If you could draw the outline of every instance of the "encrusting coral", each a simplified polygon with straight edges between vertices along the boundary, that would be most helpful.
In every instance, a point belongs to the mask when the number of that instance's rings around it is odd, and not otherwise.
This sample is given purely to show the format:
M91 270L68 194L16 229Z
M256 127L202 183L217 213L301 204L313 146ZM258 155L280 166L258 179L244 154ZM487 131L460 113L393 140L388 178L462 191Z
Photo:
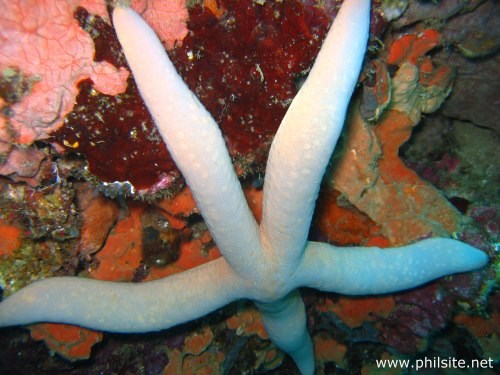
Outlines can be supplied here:
M154 33L140 17L129 8L116 7L113 17L116 30L140 91L171 153L192 191L198 207L223 257L187 271L159 280L140 284L107 282L66 277L43 280L21 290L0 303L0 326L46 321L76 324L105 331L126 332L144 332L168 328L199 317L236 299L247 298L255 302L261 313L269 337L293 358L302 373L311 374L315 371L311 339L307 331L304 305L297 288L302 286L348 294L377 294L410 288L450 273L469 271L484 266L488 259L485 253L458 241L439 238L428 239L408 246L383 250L376 248L338 248L327 244L306 241L322 176L343 125L348 104L360 71L368 37L370 0L346 0L326 39L309 76L289 108L272 145L266 170L261 226L257 225L246 203L222 136L215 122L178 75Z
M115 95L124 91L129 74L125 68L118 69L108 62L93 62L94 47L93 41L85 31L80 28L73 16L73 11L78 6L79 0L66 1L59 4L44 0L36 4L30 1L0 2L1 7L4 11L0 23L0 38L1 42L0 65L3 75L11 67L17 67L25 78L19 78L26 82L20 95L11 101L11 115L7 120L0 116L0 153L7 153L14 143L27 145L36 140L46 139L50 132L62 126L64 116L72 110L75 98L78 92L77 83L90 77L94 82L96 90L109 95ZM43 7L43 12L32 12L33 8ZM29 21L21 22L27 14L31 14ZM20 72L10 69L12 75L19 76ZM62 63L55 60L52 56L57 56Z

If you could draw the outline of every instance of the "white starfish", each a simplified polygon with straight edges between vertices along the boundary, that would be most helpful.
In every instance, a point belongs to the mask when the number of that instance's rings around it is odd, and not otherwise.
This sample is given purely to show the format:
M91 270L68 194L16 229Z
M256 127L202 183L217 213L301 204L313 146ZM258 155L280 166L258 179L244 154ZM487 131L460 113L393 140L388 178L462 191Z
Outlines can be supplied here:
M152 29L130 8L118 7L113 12L114 25L140 91L169 150L191 189L207 225L223 257L185 272L147 283L122 283L98 281L73 277L56 277L33 283L0 303L0 326L27 324L35 322L56 322L74 324L105 331L124 332L144 332L165 329L202 316L235 300L245 298L253 300L260 310L270 338L293 358L302 374L314 373L314 358L311 340L307 331L304 305L297 288L304 286L351 295L387 293L414 287L444 275L476 269L487 263L487 255L463 243L449 239L429 239L412 245L394 249L362 248L339 248L326 244L306 241L313 211L323 174L344 122L348 104L360 71L367 42L370 14L370 0L346 0L325 40L313 68L282 122L271 147L265 178L262 223L258 226L247 205L218 126L179 76Z

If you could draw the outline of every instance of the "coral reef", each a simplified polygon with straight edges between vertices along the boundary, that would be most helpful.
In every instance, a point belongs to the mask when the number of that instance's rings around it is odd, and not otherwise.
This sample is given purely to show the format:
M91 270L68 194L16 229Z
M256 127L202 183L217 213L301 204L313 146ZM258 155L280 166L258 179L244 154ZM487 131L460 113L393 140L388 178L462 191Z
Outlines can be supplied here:
M170 50L170 55L179 72L207 109L212 113L223 131L239 174L244 175L263 169L270 142L287 108L308 71L327 29L329 19L338 11L336 2L325 7L317 7L297 1L284 4L277 2L252 3L249 7L232 2L219 1L217 9L209 2L207 6L195 5L190 9L188 27L191 32L182 39L182 44ZM90 82L83 82L75 108L66 118L67 124L54 135L55 141L68 150L85 155L91 174L111 185L103 185L103 189L111 196L124 192L136 196L163 196L178 190L178 173L159 136L133 82L129 80L127 91L120 96L107 96L95 92ZM125 66L122 53L116 46L116 39L108 24L79 9L78 16L81 25L88 25L98 47L107 49L102 53L98 48L96 53L117 66ZM381 16L374 12L373 33L379 36L384 26Z
M91 354L91 347L102 340L103 334L99 332L92 331L81 327L50 323L32 325L29 328L31 336L34 340L43 340L51 352L57 353L64 358L73 361L88 359Z
M74 1L57 8L48 2L37 2L48 18L20 18L12 2L0 1L9 12L0 18L0 107L0 285L5 296L36 279L57 275L78 275L110 280L151 280L185 270L221 256L155 129L131 79L109 21L104 2ZM437 234L453 234L495 255L499 236L498 171L498 89L491 81L498 69L497 4L493 1L411 2L385 9L392 25L384 35L383 7L373 6L381 44L375 43L361 83L363 92L354 103L342 147L333 157L331 172L322 191L310 237L341 245L395 245ZM182 76L221 125L240 176L246 177L245 192L257 217L260 211L261 191L259 175L276 128L311 65L339 1L252 2L248 7L229 1L202 1L186 9L180 6L160 18L178 21L164 32L164 42ZM439 355L466 358L498 358L500 296L497 289L497 259L488 270L438 281L420 289L377 298L350 298L304 290L320 373L376 373L375 360ZM68 326L37 325L30 328L34 342L23 328L1 331L0 372L93 374L124 370L154 373L238 373L242 370L294 374L295 367L267 338L255 311L243 304L229 306L195 322L161 333L141 336L104 334L104 343L91 347L102 339L101 333ZM145 1L135 4L136 9L148 9L151 17L159 15ZM128 195L148 196L149 203L129 201ZM26 33L23 47L9 32ZM67 39L52 38L50 54L44 31ZM127 134L127 142L115 142L119 134ZM55 56L67 65L54 67ZM72 362L92 355L92 361ZM19 6L35 6L21 0Z
M77 84L85 79L91 79L96 90L105 94L114 95L125 91L128 72L124 67L119 69L107 62L102 61L98 62L93 60L95 48L91 38L78 24L72 15L79 3L75 0L66 2L60 6L50 1L24 1L12 2L2 1L1 5L5 11L0 21L1 34L0 67L2 74L2 104L5 113L0 118L0 131L1 135L0 150L3 157L7 159L12 173L24 174L23 164L30 162L35 169L40 160L36 152L29 152L20 157L17 145L29 145L37 140L47 139L52 132L62 126L64 117L73 109L75 97L78 93ZM26 14L32 15L26 19ZM14 155L9 154L14 149Z

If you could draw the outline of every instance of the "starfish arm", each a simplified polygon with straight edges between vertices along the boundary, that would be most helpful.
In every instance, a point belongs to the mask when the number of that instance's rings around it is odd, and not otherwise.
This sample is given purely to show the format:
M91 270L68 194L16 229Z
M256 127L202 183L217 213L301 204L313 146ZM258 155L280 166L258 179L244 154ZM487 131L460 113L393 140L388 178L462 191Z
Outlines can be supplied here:
M285 297L277 301L269 303L255 302L261 312L264 325L271 340L280 348L292 357L302 374L314 374L314 358L313 347L311 339L307 329L305 307L302 299L298 290L294 290Z
M229 264L241 275L250 275L255 266L260 249L260 244L258 227L245 199L221 133L215 121L180 77L154 32L141 17L130 8L117 7L113 13L114 26L141 95L155 122L162 137L191 190L202 215L217 245Z
M323 243L309 242L306 249L303 260L297 271L297 282L301 285L312 287L320 290L351 295L380 294L393 292L412 288L446 275L474 270L482 267L488 263L488 256L483 252L462 242L450 239L431 238L406 246L395 248L382 249L374 247L346 247L340 248Z
M123 333L156 331L168 328L200 317L237 299L245 288L222 257L213 261L187 271L159 280L142 283L123 283L102 281L73 277L55 277L36 282L12 295L0 304L0 327L7 326L29 324L37 322L54 322L78 325L98 330Z
M267 166L265 179L261 231L265 248L271 248L277 258L291 269L298 264L306 242L315 203L323 175L344 123L348 105L359 75L365 53L369 31L370 11L370 0L345 0L325 40L310 74L289 108L272 143Z

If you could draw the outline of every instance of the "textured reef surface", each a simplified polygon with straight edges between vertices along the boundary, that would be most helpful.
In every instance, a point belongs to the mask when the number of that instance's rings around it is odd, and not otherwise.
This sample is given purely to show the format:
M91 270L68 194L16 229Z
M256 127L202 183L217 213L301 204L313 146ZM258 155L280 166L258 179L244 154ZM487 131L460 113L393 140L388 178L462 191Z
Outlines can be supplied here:
M310 238L338 245L397 246L431 236L453 236L487 252L492 257L488 269L441 279L414 290L376 297L348 297L302 289L314 344L318 374L378 373L377 359L416 359L438 357L499 360L500 304L497 279L500 214L498 161L500 89L496 83L500 64L499 6L496 1L444 1L373 1L370 48L339 146L332 157L315 212ZM105 1L72 0L59 7L50 1L0 1L6 15L0 16L0 284L4 298L34 280L52 276L75 275L105 280L137 282L152 280L186 270L221 256L188 190L170 157L138 93L113 29ZM244 1L214 0L154 2L136 0L133 5L155 29L182 77L220 125L249 203L258 220L261 212L262 177L269 147L279 123L309 70L341 2L336 0ZM243 300L183 326L152 334L134 335L109 334L56 323L0 330L0 374L194 373L298 373L293 363L269 341L257 310ZM493 374L496 369L485 369L480 373Z

